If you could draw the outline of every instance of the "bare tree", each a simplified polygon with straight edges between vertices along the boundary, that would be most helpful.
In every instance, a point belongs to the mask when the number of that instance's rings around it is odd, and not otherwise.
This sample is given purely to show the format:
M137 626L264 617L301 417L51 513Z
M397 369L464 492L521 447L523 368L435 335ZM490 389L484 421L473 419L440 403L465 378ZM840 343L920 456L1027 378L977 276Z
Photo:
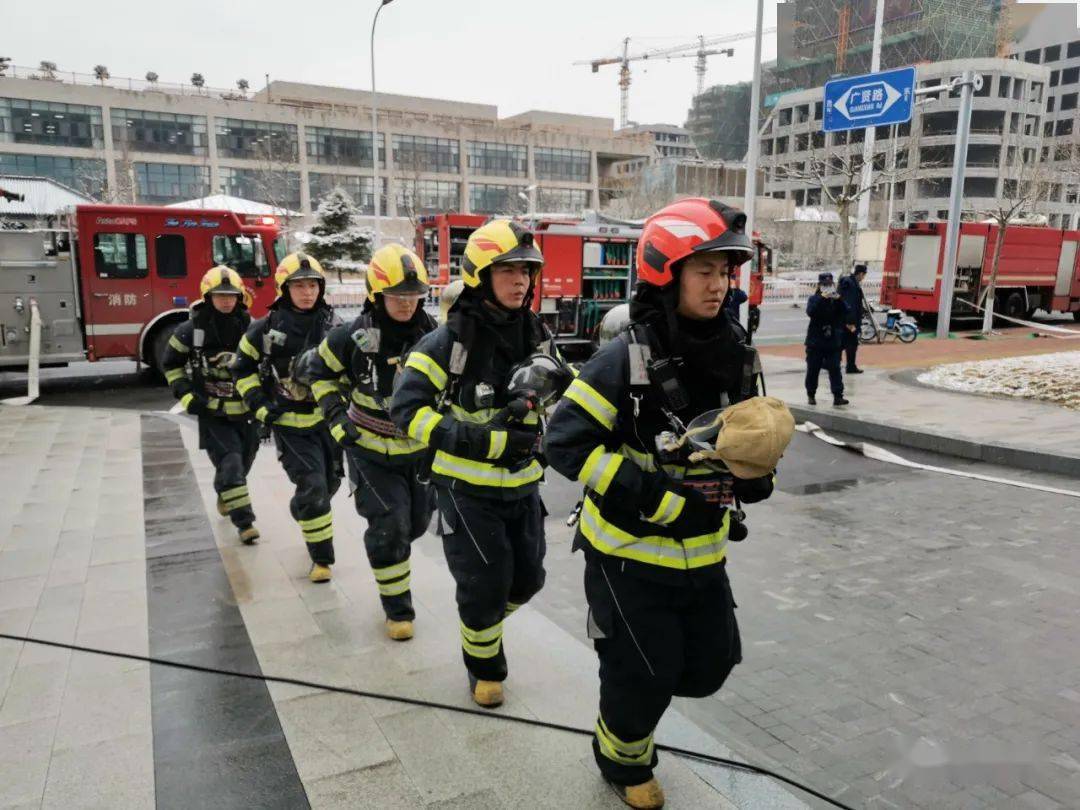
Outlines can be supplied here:
M258 142L255 150L258 166L254 175L254 191L258 201L271 205L278 210L277 215L282 218L283 231L287 233L290 229L291 211L298 205L299 191L299 175L294 166L297 160L297 144L295 139L277 137L275 133L269 133Z
M93 74L100 84L104 85L105 80L110 79L110 74L108 69L105 65L99 64L94 66L93 70Z
M850 272L852 267L851 217L856 213L860 199L888 183L903 182L917 177L920 171L940 165L937 161L919 161L917 154L907 161L898 161L895 166L887 165L885 152L875 153L868 183L863 179L862 141L856 143L836 144L828 148L812 149L806 153L793 156L793 162L778 164L774 169L774 179L799 182L809 189L820 189L821 199L835 210L839 218L842 258L842 274Z
M979 213L995 224L997 231L991 260L989 280L980 294L984 309L982 333L987 336L992 329L995 301L995 291L1001 255L1007 227L1021 218L1024 213L1034 212L1040 204L1048 198L1051 185L1046 166L1035 147L1024 147L1017 136L1012 139L1015 150L1015 162L1008 166L1009 144L1007 140L1002 144L1003 160L1003 174L1010 175L1002 179L1000 196L996 200L994 206Z

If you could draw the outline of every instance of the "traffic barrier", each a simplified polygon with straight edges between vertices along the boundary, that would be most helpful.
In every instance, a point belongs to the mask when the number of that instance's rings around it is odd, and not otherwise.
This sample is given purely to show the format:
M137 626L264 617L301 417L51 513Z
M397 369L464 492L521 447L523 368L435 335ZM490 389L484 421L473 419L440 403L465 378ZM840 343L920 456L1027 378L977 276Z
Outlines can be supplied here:
M802 307L816 289L817 283L816 277L812 278L774 278L764 279L763 286L763 305L781 305L786 304L793 307ZM865 297L869 301L874 302L880 299L881 280L864 280L862 287Z

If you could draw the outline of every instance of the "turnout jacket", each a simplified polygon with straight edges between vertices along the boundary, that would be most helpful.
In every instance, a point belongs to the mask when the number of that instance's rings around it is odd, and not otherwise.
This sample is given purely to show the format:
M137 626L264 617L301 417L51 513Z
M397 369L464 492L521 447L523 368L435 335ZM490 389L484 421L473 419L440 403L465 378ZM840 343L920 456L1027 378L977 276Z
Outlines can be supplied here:
M424 444L400 431L391 420L389 403L395 377L402 371L409 348L421 337L435 328L435 322L420 307L410 323L379 325L380 316L373 312L364 312L351 323L335 326L320 344L309 366L312 392L330 428L331 435L340 442L346 433L346 424L354 424L359 435L354 444L361 450L402 460L412 460L426 449Z
M669 353L652 330L636 325L599 349L568 387L548 426L544 450L552 466L566 477L584 484L585 491L574 548L617 559L625 572L666 583L721 577L728 539L730 511L725 509L716 531L683 537L672 529L683 510L688 493L683 483L699 483L719 476L713 468L657 456L656 436L674 428L662 410L668 400L644 372L649 357L660 358ZM690 403L675 415L686 423L699 414L757 394L756 379L748 375L745 332L728 317L728 343L721 352L697 358L696 364L713 364L722 372L706 382L695 369L684 366L679 373ZM772 475L752 481L734 480L734 494L745 502L758 501L772 494Z
M431 475L434 482L475 495L505 500L517 500L533 493L543 476L543 468L534 455L516 463L501 459L509 437L501 422L506 403L505 386L512 367L538 351L553 353L555 344L534 313L527 309L520 314L521 342L497 349L491 345L500 338L493 328L477 328L472 340L460 336L468 326L452 310L450 321L424 336L410 352L403 371L396 380L390 411L393 420L405 434L431 449ZM531 412L525 422L525 429L539 430L538 416ZM469 320L486 317L475 313Z
M333 324L333 309L321 299L312 310L305 312L296 310L284 299L280 299L270 306L269 315L253 322L239 342L239 349L233 371L237 390L260 422L307 430L324 422L313 395L307 385L294 378L297 359L307 350L318 346Z
M240 339L252 320L246 309L237 305L235 310L227 315L217 312L210 303L199 301L192 306L189 320L180 324L168 341L163 360L163 369L166 380L175 396L189 413L239 420L248 418L248 409L234 384L231 369Z

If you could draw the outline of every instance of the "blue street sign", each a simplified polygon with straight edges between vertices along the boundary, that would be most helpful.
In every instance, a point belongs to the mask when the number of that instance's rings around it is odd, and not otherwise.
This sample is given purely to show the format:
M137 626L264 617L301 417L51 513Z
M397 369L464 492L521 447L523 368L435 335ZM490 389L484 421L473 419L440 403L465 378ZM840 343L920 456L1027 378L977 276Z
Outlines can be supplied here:
M905 68L832 80L824 86L824 102L823 131L828 132L904 123L911 119L915 85L915 67Z

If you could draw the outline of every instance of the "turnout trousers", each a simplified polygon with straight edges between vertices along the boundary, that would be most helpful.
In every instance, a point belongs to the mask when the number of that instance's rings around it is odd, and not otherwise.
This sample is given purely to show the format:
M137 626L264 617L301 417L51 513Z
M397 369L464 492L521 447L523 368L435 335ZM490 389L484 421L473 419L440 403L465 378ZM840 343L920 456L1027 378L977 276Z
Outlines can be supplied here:
M473 495L436 484L440 532L449 569L455 581L464 663L469 672L479 680L502 681L507 677L507 664L503 644L503 621L542 589L545 579L544 560L546 549L543 523L545 512L539 494L535 489L518 499L504 500Z
M200 448L206 451L215 469L214 488L221 503L227 509L230 520L239 529L244 529L252 525L255 519L246 480L260 444L257 424L247 420L233 420L201 414L198 418Z
M845 367L848 372L850 372L857 368L856 357L859 344L859 340L858 331L854 332L845 329L842 338L842 348L846 360ZM855 324L857 331L859 328L859 324Z
M807 367L805 385L808 395L812 396L816 395L821 368L827 369L831 392L836 399L844 394L844 385L840 366L841 352L839 348L822 349L806 347L806 361Z
M334 564L333 531L331 499L339 487L342 475L342 453L324 423L313 428L301 429L274 425L272 429L278 457L288 477L295 487L295 493L290 501L290 513L300 526L312 562L322 565Z
M350 447L345 452L357 512L367 521L364 544L387 618L398 621L415 619L410 590L410 565L411 543L424 534L430 523L434 507L434 495L430 485L419 481L417 475L424 462L422 454L409 454L397 458Z
M648 781L657 762L652 734L673 697L706 697L718 691L735 665L741 661L741 642L734 610L735 605L726 572L677 584L665 584L624 572L620 559L587 551L584 581L589 610L589 633L599 657L600 703L593 744L594 757L604 777L615 784L630 786Z

